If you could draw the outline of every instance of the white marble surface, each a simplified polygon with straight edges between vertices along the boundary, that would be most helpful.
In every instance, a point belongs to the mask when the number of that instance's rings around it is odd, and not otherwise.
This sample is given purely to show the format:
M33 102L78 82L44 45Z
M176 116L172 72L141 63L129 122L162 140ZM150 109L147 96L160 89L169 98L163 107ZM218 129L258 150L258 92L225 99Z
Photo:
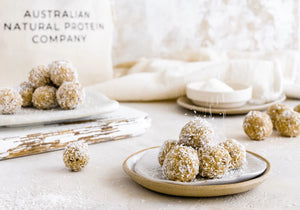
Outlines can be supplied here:
M148 112L153 121L150 130L140 137L98 144L89 146L91 159L87 167L82 172L70 172L64 167L62 159L62 151L54 152L8 160L0 162L0 209L136 209L270 209L300 209L300 183L300 155L299 151L300 145L300 138L284 138L274 132L270 138L260 142L252 141L247 138L242 129L243 116L214 117L209 120L220 134L237 139L245 145L248 149L266 157L271 163L272 167L270 177L261 185L255 189L246 193L230 196L215 198L184 198L168 196L152 192L133 182L122 170L122 163L126 157L135 152L148 147L160 145L167 138L177 138L181 127L195 116L194 112L187 111L176 105L174 101L169 102L137 103L125 103L125 105ZM293 105L300 104L300 100L284 102Z

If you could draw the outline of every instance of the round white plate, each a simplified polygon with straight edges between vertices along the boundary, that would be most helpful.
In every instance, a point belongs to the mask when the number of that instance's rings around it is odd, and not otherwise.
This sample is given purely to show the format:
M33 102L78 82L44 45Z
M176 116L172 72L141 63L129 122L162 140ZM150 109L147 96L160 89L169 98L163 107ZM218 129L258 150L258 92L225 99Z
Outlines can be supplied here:
M207 179L198 177L192 182L177 182L166 179L163 174L162 167L158 164L158 159L159 147L154 149L150 150L140 153L140 157L135 164L134 171L140 175L147 178L152 180L157 181L176 184L189 185L211 185L224 184L235 183L245 181L251 179L260 175L266 170L267 166L266 162L260 158L250 153L247 153L247 161L245 165L242 169L234 170L229 171L228 173L221 178L217 179Z
M219 114L245 114L252 110L257 110L255 111L263 110L267 109L270 106L274 104L279 103L285 100L287 98L283 95L278 99L274 101L268 103L257 105L248 103L243 106L234 108L227 108L229 109L221 108L214 108L204 107L196 105L189 99L185 96L181 97L177 99L177 104L182 107L190 110L202 112L206 113Z
M115 101L109 99L101 93L92 91L86 91L86 97L84 102L81 106L76 109L72 110L65 110L58 108L53 109L49 110L40 110L33 108L23 108L15 114L5 115L0 115L0 126L24 126L34 124L46 124L55 123L63 121L72 121L89 117L94 116L105 113L115 111L119 106L119 102Z
M154 161L157 162L157 158L153 158L159 147L153 147L135 153L131 155L124 161L123 166L124 171L137 183L144 187L153 191L170 195L180 196L197 197L210 197L228 195L244 192L248 191L256 187L262 183L267 178L270 171L270 163L264 158L252 152L247 151L247 158L249 162L256 162L262 167L266 166L266 170L261 171L262 168L255 170L256 176L250 172L251 176L247 177L247 181L242 179L243 173L229 181L222 183L224 180L217 183L212 183L212 180L197 180L196 182L188 183L183 183L179 182L169 181L159 175L153 177L153 174L160 174L155 166L151 171L151 167L155 165ZM143 169L138 165L143 163L141 162L144 158L147 159L150 157L153 160L146 160L153 163L149 170L148 166L142 166L148 169ZM251 168L255 165L251 163L247 166ZM151 152L146 155L147 151ZM217 182L217 180L213 180ZM251 158L252 160L248 159Z

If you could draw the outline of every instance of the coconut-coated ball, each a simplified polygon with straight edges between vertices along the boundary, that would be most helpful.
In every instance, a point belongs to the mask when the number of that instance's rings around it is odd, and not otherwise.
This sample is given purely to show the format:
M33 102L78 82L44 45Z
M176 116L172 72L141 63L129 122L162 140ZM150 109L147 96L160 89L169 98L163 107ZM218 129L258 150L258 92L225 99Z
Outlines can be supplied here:
M212 127L205 119L201 118L198 118L188 122L181 130L179 137L179 143L187 146L191 146L195 148L198 148L203 146L211 142L214 136L214 132Z
M300 112L300 104L298 104L298 105L294 107L294 111L298 112L299 114Z
M191 147L181 146L183 145L178 145L174 147L174 148L170 150L166 156L162 166L164 175L170 180L182 182L189 182L195 179L199 171L199 162L197 154L197 151Z
M39 109L49 109L57 107L56 92L57 91L55 87L49 86L44 86L37 88L34 92L32 98L33 106Z
M49 68L45 65L39 65L31 69L28 76L28 80L32 85L35 89L36 88L50 84L50 77Z
M72 142L74 143L70 143L67 145L63 154L63 160L65 164L66 167L71 169L73 171L79 171L86 166L90 158L88 147L89 146L85 143L81 142Z
M292 109L288 106L283 104L275 104L271 106L270 106L267 111L267 113L270 117L272 121L273 125L274 129L275 127L275 123L277 116L281 114L284 110L290 110Z
M220 146L214 146L206 145L206 146L199 148L198 152L199 160L199 175L203 177L212 179L215 178L220 178L227 172L231 158L229 153L227 150Z
M53 61L49 66L50 70L50 78L53 83L58 86L62 85L65 82L76 82L77 80L77 72L75 68L73 66L71 62L63 60Z
M20 94L15 90L11 88L1 88L0 91L0 113L5 114L12 114L16 112L21 109L22 103L22 98Z
M158 156L158 160L160 165L162 166L165 158L169 151L175 147L177 144L178 146L178 141L174 140L166 140L160 148Z
M60 107L64 109L74 109L78 107L79 105L83 103L85 95L82 87L79 83L73 82L64 82L59 88L56 94L57 98L57 101Z
M245 164L246 160L246 148L240 143L236 140L232 139L228 139L225 141L220 143L220 146L224 148L228 151L231 158L230 162L229 163L229 169L236 169L241 167Z
M265 113L258 111L250 111L245 117L243 123L243 127L244 131L250 139L255 140L263 140L267 137L271 135L273 128L273 124L269 116Z
M285 110L279 115L278 116L275 123L276 128L281 135L289 137L294 137L299 135L300 133L300 114L297 112L290 110Z
M22 105L24 107L28 107L32 106L32 96L35 89L31 83L29 82L24 82L20 84L19 89L19 93L21 96L23 100Z

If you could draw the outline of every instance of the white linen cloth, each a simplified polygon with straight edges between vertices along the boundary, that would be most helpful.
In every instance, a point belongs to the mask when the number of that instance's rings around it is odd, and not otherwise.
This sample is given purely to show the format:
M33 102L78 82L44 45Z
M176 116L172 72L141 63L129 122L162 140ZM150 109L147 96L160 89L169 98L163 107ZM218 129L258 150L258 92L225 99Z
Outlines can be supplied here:
M110 98L121 101L148 101L172 99L185 95L185 87L187 83L195 81L201 81L216 78L226 83L240 83L250 85L253 87L252 103L264 103L278 98L282 94L284 83L291 83L295 81L298 70L298 54L292 51L284 52L237 52L231 51L218 53L215 51L207 50L195 55L190 59L198 61L184 61L161 59L149 59L143 58L125 68L126 75L109 81L88 87L89 88L100 91Z

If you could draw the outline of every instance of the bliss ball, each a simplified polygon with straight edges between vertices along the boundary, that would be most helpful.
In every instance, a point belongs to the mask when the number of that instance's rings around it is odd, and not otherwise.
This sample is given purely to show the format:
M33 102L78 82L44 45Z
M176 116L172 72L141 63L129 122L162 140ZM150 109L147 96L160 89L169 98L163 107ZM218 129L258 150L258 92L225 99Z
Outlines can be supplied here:
M10 88L1 88L0 91L0 113L5 114L12 114L16 112L21 109L22 103L22 98L20 94L15 90Z
M64 109L74 109L78 107L79 105L83 103L85 95L82 87L79 83L73 82L64 82L59 88L56 94L57 98L57 101L60 107Z
M198 150L199 162L199 175L203 177L212 179L215 178L220 178L227 172L231 158L229 153L227 150L220 146L212 146L206 145Z
M58 60L60 61L56 61L52 62L49 66L50 70L50 78L53 83L58 86L62 85L65 82L76 82L77 80L77 74L76 70L71 63L71 62L63 60Z
M244 131L250 139L255 140L263 140L267 137L271 135L273 128L273 124L269 116L269 115L266 114L262 112L256 111L250 111L245 117L244 119L243 126Z
M179 138L179 143L188 146L193 146L191 147L197 148L201 147L211 142L214 136L214 132L212 127L206 120L202 118L199 118L188 122L181 130Z
M173 149L177 144L178 146L178 141L174 140L166 140L160 148L160 150L158 156L158 160L160 165L162 166L166 156L171 149Z
M299 135L300 133L300 114L297 112L289 110L284 110L277 118L275 124L276 128L281 135L290 137L294 137Z
M199 162L196 150L190 147L183 146L179 145L177 145L172 149L168 152L166 156L162 166L164 175L170 180L182 182L189 182L195 179L199 171Z
M228 151L231 158L230 162L229 163L229 169L236 169L241 167L245 164L246 160L246 150L244 146L237 141L233 139L229 139L225 141L220 143L219 145Z
M36 88L50 84L50 75L48 67L45 65L39 65L31 69L31 71L29 73L28 80L32 85L35 89Z
M284 110L290 110L292 109L288 106L283 104L275 104L271 106L270 106L267 111L267 113L270 117L272 121L273 125L274 129L275 127L275 123L277 116L281 114Z
M294 111L298 112L299 114L300 112L300 104L298 104L298 105L294 107Z
M35 107L39 109L49 109L57 107L56 92L57 91L55 87L49 86L44 86L37 88L34 92L32 96L32 102L34 106Z
M22 106L24 107L28 107L32 106L32 96L35 89L31 83L27 82L24 82L20 84L19 89L19 93L21 96L23 100Z
M67 145L63 154L63 160L65 164L66 167L71 169L73 171L79 171L86 166L90 158L89 153L88 146L86 143L80 142L72 142L74 143L70 143Z

